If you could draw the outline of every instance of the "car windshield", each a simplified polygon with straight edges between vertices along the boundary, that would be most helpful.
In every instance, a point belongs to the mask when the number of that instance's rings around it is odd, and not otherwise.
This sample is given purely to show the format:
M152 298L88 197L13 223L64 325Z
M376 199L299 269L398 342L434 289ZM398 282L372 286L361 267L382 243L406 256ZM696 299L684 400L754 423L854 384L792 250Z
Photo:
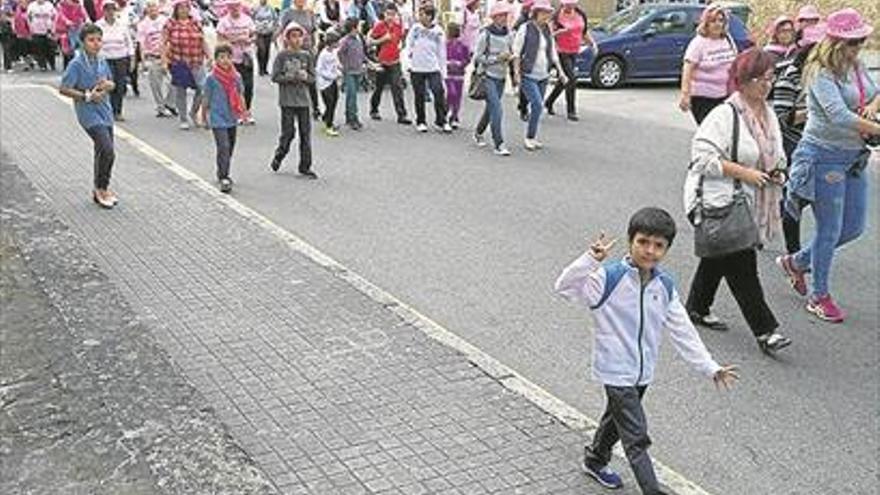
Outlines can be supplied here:
M655 7L640 6L627 9L613 15L605 20L596 27L596 30L614 34L618 33L635 24L639 21L653 14L658 9Z

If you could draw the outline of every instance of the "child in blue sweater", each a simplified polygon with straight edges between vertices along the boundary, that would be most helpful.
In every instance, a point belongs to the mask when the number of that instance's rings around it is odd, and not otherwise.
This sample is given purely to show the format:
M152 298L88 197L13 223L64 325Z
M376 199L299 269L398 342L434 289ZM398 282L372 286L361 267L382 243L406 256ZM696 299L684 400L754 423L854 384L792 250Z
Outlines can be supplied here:
M648 436L646 417L641 400L648 386L652 381L662 333L668 333L677 352L700 373L712 378L717 386L728 388L738 379L736 366L721 366L713 360L692 324L669 275L659 269L659 265L674 240L677 227L670 215L661 208L642 208L631 217L628 228L629 254L624 258L603 263L616 240L608 242L603 232L586 252L564 270L556 283L556 291L565 297L588 307L593 313L596 325L593 346L593 377L604 385L608 404L591 443L585 449L583 467L586 473L608 488L622 488L621 477L608 467L614 443L621 441L642 493L654 495L662 494L647 448L652 444Z

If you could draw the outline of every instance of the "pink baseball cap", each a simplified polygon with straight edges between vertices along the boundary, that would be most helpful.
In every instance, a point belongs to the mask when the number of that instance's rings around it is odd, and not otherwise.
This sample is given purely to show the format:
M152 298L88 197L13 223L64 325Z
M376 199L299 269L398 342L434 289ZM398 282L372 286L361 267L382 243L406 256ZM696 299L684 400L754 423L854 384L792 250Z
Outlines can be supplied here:
M574 5L578 4L578 0L561 0L561 5Z
M796 21L809 20L820 20L821 16L820 12L816 6L812 5L805 5L799 9Z
M865 22L861 14L856 10L852 8L846 8L829 14L827 21L827 29L826 36L841 39L859 39L868 37L873 31L873 27Z
M508 2L499 0L494 3L491 8L489 12L489 17L495 17L501 15L509 15L511 11L510 7Z
M522 3L522 7L527 8L532 8L530 7L534 4L534 0L523 0Z
M532 3L531 10L534 11L538 11L540 10L552 12L554 9L549 0L536 0Z
M190 4L190 0L173 0L171 5L176 8L178 5L182 5L183 4L188 5Z

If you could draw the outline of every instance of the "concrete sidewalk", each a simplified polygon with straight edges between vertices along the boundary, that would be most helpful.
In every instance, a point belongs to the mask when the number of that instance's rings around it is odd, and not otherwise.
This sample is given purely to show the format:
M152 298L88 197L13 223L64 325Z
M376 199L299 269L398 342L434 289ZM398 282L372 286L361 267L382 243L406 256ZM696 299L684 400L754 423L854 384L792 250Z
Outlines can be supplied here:
M90 202L91 146L68 106L42 88L5 89L2 103L3 152L9 154L120 292L188 380L203 395L238 442L281 493L345 494L352 493L466 493L581 494L605 492L580 472L579 461L586 433L572 430L453 349L443 345L340 277L290 248L287 242L256 220L243 215L215 194L180 178L119 138L113 184L122 201L114 211L101 211ZM296 180L290 184L291 194L314 183ZM615 493L638 493L630 477L626 489ZM616 459L615 466L628 476L628 468Z

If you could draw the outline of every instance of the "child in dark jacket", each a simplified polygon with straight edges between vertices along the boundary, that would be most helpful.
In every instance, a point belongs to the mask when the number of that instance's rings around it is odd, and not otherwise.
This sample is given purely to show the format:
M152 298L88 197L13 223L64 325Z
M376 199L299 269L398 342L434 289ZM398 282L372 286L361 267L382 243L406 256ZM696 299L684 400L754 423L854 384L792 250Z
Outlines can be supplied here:
M290 22L282 34L287 47L276 56L271 75L272 81L279 85L279 104L281 108L281 135L270 168L276 172L289 151L290 145L296 134L296 128L299 128L300 137L299 148L300 154L299 173L308 179L317 179L317 175L312 170L310 98L309 87L315 80L314 66L311 53L303 48L303 41L307 31L295 22Z
M447 42L446 46L447 60L447 74L445 79L447 102L449 109L449 116L448 120L452 128L459 128L459 114L463 97L463 86L466 67L469 63L472 54L466 44L460 39L461 29L457 23L450 23L447 27Z

